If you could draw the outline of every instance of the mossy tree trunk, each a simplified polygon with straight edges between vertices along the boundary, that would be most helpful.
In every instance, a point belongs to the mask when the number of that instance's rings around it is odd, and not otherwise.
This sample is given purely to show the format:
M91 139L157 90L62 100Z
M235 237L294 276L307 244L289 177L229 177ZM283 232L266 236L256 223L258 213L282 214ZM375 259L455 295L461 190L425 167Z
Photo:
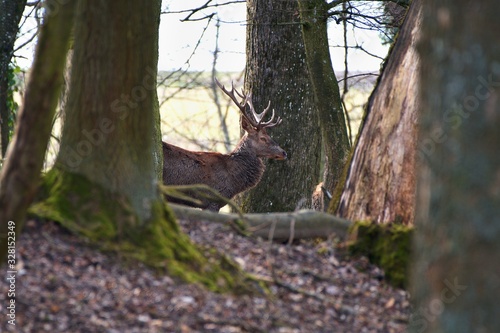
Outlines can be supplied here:
M296 1L290 0L283 1L251 0L247 2L247 60L245 77L247 90L252 92L254 103L257 111L263 111L269 100L279 116L283 118L283 124L270 130L272 138L288 153L288 160L284 161L269 160L261 182L253 189L241 195L239 201L244 211L249 212L292 211L304 199L309 200L312 192L319 181L320 163L320 139L318 117L305 60L305 51L300 29L299 18L297 14L298 8Z
M68 1L60 5L57 13L50 13L45 18L38 41L35 57L23 104L18 116L14 137L2 168L0 178L0 262L4 260L7 249L7 233L14 231L7 226L9 220L16 224L15 229L16 235L20 232L29 206L32 201L39 183L41 170L52 127L52 123L62 83L64 65L64 61L67 52L76 1ZM55 1L49 1L48 5L55 5Z
M343 188L339 188L328 210L350 220L367 220L381 223L398 222L409 225L413 225L414 215L416 178L415 169L417 137L418 99L418 78L419 58L416 50L421 24L421 0L414 0L388 57L376 87L370 97L363 122Z
M63 117L64 121L59 155L55 167L82 176L110 191L125 194L141 220L150 218L152 202L159 199L157 187L158 179L157 169L162 167L159 155L159 144L160 140L158 103L156 93L156 79L158 52L159 1L146 4L131 2L96 2L81 1L77 13L69 93Z
M9 86L8 77L9 65L13 55L13 50L17 35L19 22L20 22L27 0L11 0L7 1L0 1L0 134L1 156L5 158L7 147L9 143L11 130L9 118L12 117L11 113L12 111L8 103L9 93L8 95Z
M158 187L162 168L159 109L156 88L158 52L158 35L161 1L138 2L133 0L115 1L97 1L79 0L76 12L74 31L74 40L69 91L63 115L64 119L60 149L54 168L44 177L38 201L30 208L33 214L57 221L70 230L86 237L104 249L120 251L121 255L135 258L191 282L200 282L214 290L222 291L246 286L238 268L221 256L211 261L180 230L173 216L163 200Z
M350 146L344 114L337 79L331 63L328 40L327 27L328 10L331 6L325 0L299 0L300 15L308 69L319 117L319 123L325 160L323 180L325 188L332 193L338 184L350 151Z
M499 1L447 0L442 1L424 0L423 5L422 40L419 49L421 60L421 107L419 147L423 157L419 166L415 247L414 251L412 299L414 303L414 313L410 321L410 332L500 332L499 300L500 296L500 80L500 38Z

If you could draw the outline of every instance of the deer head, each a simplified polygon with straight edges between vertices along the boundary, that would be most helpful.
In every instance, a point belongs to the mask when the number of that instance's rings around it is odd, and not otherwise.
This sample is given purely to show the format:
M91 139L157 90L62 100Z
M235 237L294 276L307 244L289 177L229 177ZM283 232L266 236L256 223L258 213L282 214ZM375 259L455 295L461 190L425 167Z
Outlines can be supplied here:
M236 105L240 111L242 116L242 127L246 132L245 137L240 141L240 145L244 146L244 148L253 151L257 157L283 160L287 158L287 153L266 133L266 128L271 128L279 125L283 120L279 117L275 120L275 113L273 108L271 118L267 121L263 120L270 108L270 101L265 109L260 113L256 112L253 105L251 93L247 95L243 90L239 92L235 89L233 83L229 92L217 79L214 80L219 87ZM249 113L247 113L247 104L249 109ZM238 97L242 99L240 102Z

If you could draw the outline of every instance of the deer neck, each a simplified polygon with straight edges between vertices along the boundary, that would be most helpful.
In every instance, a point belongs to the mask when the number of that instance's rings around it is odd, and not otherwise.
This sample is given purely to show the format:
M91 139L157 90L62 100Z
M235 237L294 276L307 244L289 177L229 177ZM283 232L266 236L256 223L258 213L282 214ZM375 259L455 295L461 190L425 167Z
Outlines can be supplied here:
M234 175L235 180L240 183L243 191L256 185L260 180L265 169L265 166L261 158L257 157L256 152L251 147L246 137L243 137L237 145L230 155L230 160L233 161L231 174Z

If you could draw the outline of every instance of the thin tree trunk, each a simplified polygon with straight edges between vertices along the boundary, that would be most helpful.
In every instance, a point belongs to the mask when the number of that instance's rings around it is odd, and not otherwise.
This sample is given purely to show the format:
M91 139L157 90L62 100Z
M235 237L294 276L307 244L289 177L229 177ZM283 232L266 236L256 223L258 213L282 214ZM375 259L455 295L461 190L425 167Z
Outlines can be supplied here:
M337 214L351 220L367 220L379 223L397 222L409 225L413 225L415 198L415 167L417 136L418 98L418 74L419 58L416 50L421 24L421 0L414 0L399 33L377 85L370 98L342 193L335 196L337 200L333 200L329 209L333 212L337 208Z
M27 1L25 0L0 0L0 134L1 156L5 157L10 138L9 134L11 130L9 120L12 111L9 107L8 102L8 92L9 86L8 77L9 65L13 55L13 50L18 30L18 26Z
M64 5L59 5L59 11L46 17L39 38L35 58L21 111L19 114L15 134L7 157L0 176L0 260L4 260L7 247L7 222L12 219L16 224L16 233L20 233L25 217L26 211L34 196L39 183L40 173L52 127L52 123L62 83L64 66L73 19L76 1L66 1Z
M317 113L313 95L309 93L311 89L300 28L299 18L296 14L298 7L296 1L290 0L283 1L251 0L247 2L248 15L247 41L246 90L252 92L254 103L257 111L262 111L270 101L277 114L283 118L283 123L270 131L273 138L288 153L288 160L284 161L269 160L261 182L253 189L243 194L239 200L245 212L291 211L301 204L306 206L314 188L319 181L320 159L320 138Z
M332 194L340 180L342 172L350 151L350 146L338 83L331 62L327 31L327 22L329 5L323 0L298 0L302 25L302 31L306 54L306 60L319 116L319 124L325 157L325 162L323 180L323 186Z
M493 0L478 1L468 0L447 0L441 1L425 0L423 4L422 40L419 50L421 58L421 111L419 141L419 173L417 203L416 232L411 295L415 307L410 323L411 332L448 332L452 333L479 332L489 333L500 332L500 316L498 301L500 297L500 68L500 19L500 2Z

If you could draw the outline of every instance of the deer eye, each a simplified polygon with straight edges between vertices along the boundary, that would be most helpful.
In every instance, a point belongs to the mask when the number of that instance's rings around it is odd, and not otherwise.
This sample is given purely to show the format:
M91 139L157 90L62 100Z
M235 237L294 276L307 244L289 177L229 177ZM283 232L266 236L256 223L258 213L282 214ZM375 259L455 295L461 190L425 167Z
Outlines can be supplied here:
M260 140L263 142L267 142L267 139L265 137L261 137Z

